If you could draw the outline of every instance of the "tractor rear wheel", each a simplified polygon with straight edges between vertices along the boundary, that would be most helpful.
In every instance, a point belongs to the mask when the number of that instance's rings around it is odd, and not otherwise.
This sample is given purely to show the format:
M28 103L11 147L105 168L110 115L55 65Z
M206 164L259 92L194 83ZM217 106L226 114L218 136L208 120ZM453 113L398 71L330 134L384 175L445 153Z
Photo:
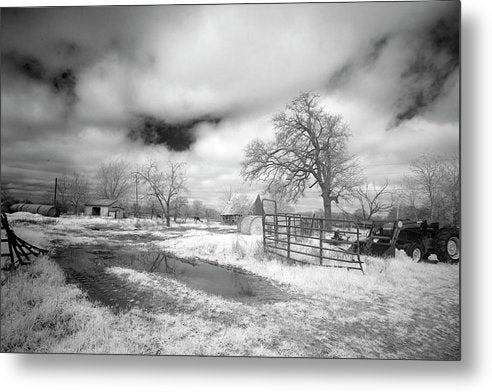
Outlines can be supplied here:
M406 251L406 253L413 261L418 262L422 261L424 257L424 251L423 246L417 243L413 243L411 244L410 244Z
M460 260L460 248L459 233L457 229L453 228L444 228L437 233L434 240L435 244L435 249L437 257L441 262L450 263L458 263Z

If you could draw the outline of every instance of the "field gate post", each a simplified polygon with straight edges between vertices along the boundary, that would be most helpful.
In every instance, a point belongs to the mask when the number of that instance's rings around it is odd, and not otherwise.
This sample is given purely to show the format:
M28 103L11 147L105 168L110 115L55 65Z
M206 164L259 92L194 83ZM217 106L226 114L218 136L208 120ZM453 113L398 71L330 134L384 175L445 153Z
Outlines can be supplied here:
M266 229L265 222L266 220L265 213L263 213L262 218L263 236L263 244L264 250L266 253Z
M319 260L319 264L322 265L323 261L323 222L321 218L319 221Z
M360 225L356 224L357 230L357 237L356 241L357 247L356 245L357 253L357 259L359 263L360 270L361 270L363 275L365 275L362 265L362 263L360 255L360 235L359 226Z

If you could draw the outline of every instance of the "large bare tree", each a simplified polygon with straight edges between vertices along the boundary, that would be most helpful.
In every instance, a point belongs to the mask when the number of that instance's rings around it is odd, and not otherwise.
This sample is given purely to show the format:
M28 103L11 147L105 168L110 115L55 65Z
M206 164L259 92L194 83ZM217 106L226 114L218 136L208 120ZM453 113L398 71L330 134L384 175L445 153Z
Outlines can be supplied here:
M347 153L347 143L349 136L348 127L340 115L333 115L326 113L319 103L319 95L312 93L302 93L289 104L284 111L276 115L273 119L276 139L272 142L265 142L257 139L251 142L246 148L246 154L241 173L244 179L248 181L265 181L268 189L281 183L289 201L295 202L299 197L303 196L306 188L317 186L321 193L325 218L331 218L331 210L332 202L349 196L355 187L360 184L360 168L354 156Z
M127 192L130 186L129 169L129 163L120 159L115 159L103 163L99 166L96 177L97 181L97 188L96 190L99 197L109 199L119 199Z
M166 225L170 227L171 211L171 204L185 189L186 177L184 169L184 163L180 162L173 162L169 161L165 171L160 170L155 162L151 161L135 173L142 178L149 188L151 194L158 202L161 208L163 215L166 220Z

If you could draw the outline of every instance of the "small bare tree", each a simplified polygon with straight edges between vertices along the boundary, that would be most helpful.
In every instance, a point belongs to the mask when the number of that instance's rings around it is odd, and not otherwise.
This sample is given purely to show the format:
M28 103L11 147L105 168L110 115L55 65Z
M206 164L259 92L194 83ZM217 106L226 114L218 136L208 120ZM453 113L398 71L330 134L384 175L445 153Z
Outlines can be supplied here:
M250 214L251 210L251 204L250 200L247 195L240 194L235 197L232 201L232 209L235 215L236 214L242 215L246 215Z
M234 190L232 186L227 186L223 188L220 199L221 201L222 207L224 207L228 204L231 199L232 195L234 194Z
M275 141L268 143L257 139L251 142L246 148L246 156L242 166L242 176L247 181L253 181L258 180L266 182L269 192L272 185L282 184L289 201L294 202L304 195L306 188L317 186L321 192L323 202L325 217L331 219L331 206L333 201L338 202L339 198L347 197L360 182L360 169L354 156L347 153L347 141L349 137L348 127L344 122L341 116L326 113L319 103L319 96L312 93L302 93L289 104L284 111L274 117Z
M14 198L8 189L8 187L6 183L1 183L1 201L2 205L9 205L13 203Z
M88 180L82 175L78 173L73 173L67 176L63 176L61 180L58 184L59 194L63 201L73 208L74 213L77 214L80 206L88 199L90 192L90 188Z
M370 187L368 182L363 186L357 187L354 191L354 195L360 207L360 217L364 220L369 220L374 216L380 214L387 213L394 207L394 200L393 193L388 189L389 185L389 181L387 179L382 186L378 187L374 184Z
M411 211L412 219L418 220L419 218L418 214L419 190L417 184L416 178L407 175L403 177L401 184L402 188L400 192L400 199L404 204L408 206Z
M193 216L193 217L197 217L201 218L204 216L205 212L205 207L204 203L200 200L193 200L191 208L191 212Z
M188 200L186 197L182 196L177 196L173 201L172 199L170 206L173 217L174 222L177 222L177 218L185 213L189 206Z
M443 203L443 210L444 219L457 226L460 222L460 176L459 157L458 153L455 153L443 158L441 190Z
M432 222L435 218L436 206L438 202L439 194L439 190L442 184L443 176L443 163L441 157L434 156L429 153L423 153L411 163L411 169L414 175L415 183L418 189L420 189L427 199L429 210L430 219Z
M161 208L163 215L166 220L166 225L170 228L171 210L171 202L185 190L186 176L184 170L184 163L178 162L178 163L169 161L167 165L167 170L163 171L159 170L156 163L152 161L136 172L145 182L149 188L151 194L158 202Z
M96 191L99 197L109 199L119 199L127 192L130 186L129 169L129 165L125 160L115 159L101 164L98 169L96 178L97 180L97 186Z

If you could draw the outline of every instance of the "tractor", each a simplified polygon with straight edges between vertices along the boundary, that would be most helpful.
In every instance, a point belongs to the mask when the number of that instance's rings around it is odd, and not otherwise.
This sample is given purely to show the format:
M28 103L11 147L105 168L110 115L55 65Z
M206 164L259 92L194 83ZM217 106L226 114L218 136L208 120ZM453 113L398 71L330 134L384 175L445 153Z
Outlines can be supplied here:
M436 255L438 260L445 263L458 263L460 259L460 250L459 227L447 226L440 227L439 223L434 223L428 224L426 220L420 221L399 220L393 222L373 221L371 225L366 238L360 241L360 253L376 256L389 257L395 257L395 249L404 250L408 256L417 262L425 260L432 254Z

